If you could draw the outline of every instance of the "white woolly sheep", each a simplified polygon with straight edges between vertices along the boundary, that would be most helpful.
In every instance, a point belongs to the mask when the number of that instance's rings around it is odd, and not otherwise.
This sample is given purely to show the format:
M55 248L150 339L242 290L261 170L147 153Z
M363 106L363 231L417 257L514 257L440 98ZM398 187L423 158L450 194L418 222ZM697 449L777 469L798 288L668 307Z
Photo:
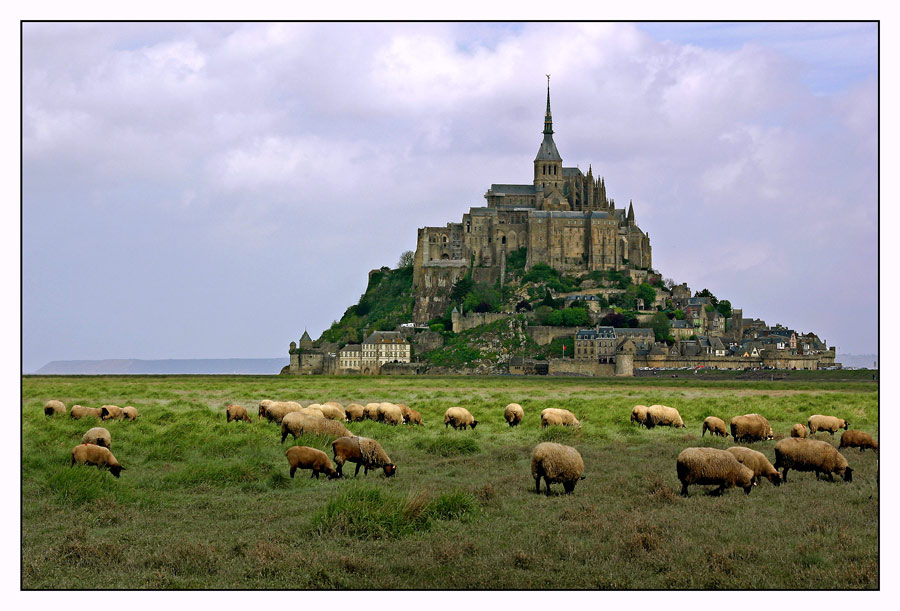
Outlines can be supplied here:
M101 416L101 408L92 408L79 405L73 405L69 413L72 419L80 419L84 417L95 417L99 419Z
M541 413L541 427L545 428L549 426L580 426L580 422L572 412L566 409L554 408L545 408Z
M56 400L50 400L45 403L43 410L46 416L62 415L66 415L66 407L64 403L60 401Z
M364 411L366 419L373 420L377 420L377 410L380 403L369 403L365 405Z
M352 436L352 433L345 428L341 422L320 417L312 416L298 412L292 412L285 415L281 424L281 442L283 443L288 434L292 434L295 439L302 434L327 435L331 437Z
M293 478L297 469L312 469L311 477L318 479L320 473L324 473L330 480L339 477L333 466L331 461L325 452L317 449L305 446L295 446L288 449L285 453L287 459L290 467L290 477Z
M319 406L319 409L322 413L324 417L332 420L345 421L347 420L346 410L337 402L328 402Z
M667 426L677 428L685 428L683 421L677 409L662 405L653 405L648 408L646 423L646 428L653 428L657 426Z
M402 411L397 405L391 403L381 402L377 410L377 421L396 426L404 422Z
M795 423L792 427L790 431L790 437L801 438L808 438L808 430L803 424L799 423Z
M361 421L365 419L365 408L361 405L353 403L347 406L346 410L347 416L349 421L354 422Z
M550 496L550 483L562 483L566 494L570 494L578 481L585 478L583 460L578 450L570 446L549 442L544 442L537 445L533 451L531 461L531 473L535 483L536 493L540 494L540 479L544 478L546 489L546 494Z
M126 469L119 463L110 450L104 447L92 444L81 444L73 448L71 454L70 466L77 464L81 465L86 464L96 466L101 469L108 468L114 477L118 478L121 471Z
M735 417L730 420L730 427L732 436L736 442L743 441L751 442L753 441L772 440L774 436L771 426L766 418L758 414L753 413Z
M878 443L873 439L871 435L862 431L854 430L846 430L841 437L839 448L859 447L860 453L866 449L873 449L876 453L878 450Z
M727 451L713 448L687 448L678 455L676 465L678 478L682 485L681 495L688 497L688 485L715 485L720 487L713 491L713 495L719 495L727 488L738 486L743 488L746 494L750 494L751 488L755 485L753 471L741 464L733 454Z
M722 436L727 438L728 435L725 422L720 418L713 416L709 416L704 421L702 427L702 435L703 437L708 430L713 435Z
M524 418L524 411L521 405L514 403L509 403L504 409L504 417L509 426L512 427L517 426Z
M397 467L390 459L380 444L373 439L362 437L341 437L332 442L334 457L338 475L342 476L342 469L345 462L353 462L357 464L354 476L358 475L360 467L365 467L364 475L367 475L368 470L381 467L386 477L390 477L396 474Z
M111 449L111 436L109 431L102 427L95 427L88 430L82 437L82 444L92 444Z
M306 407L300 409L295 412L288 412L291 413L300 413L309 416L320 418L325 418L325 415L320 404L311 404Z
M833 472L842 476L847 483L852 481L852 470L843 456L829 443L812 439L792 438L786 438L777 442L775 446L776 461L774 465L775 469L782 469L782 479L786 484L788 469L794 469L798 471L815 471L817 480L823 474L828 476L829 481L833 481Z
M733 454L742 464L750 469L754 474L754 478L765 477L775 486L781 485L781 476L763 453L747 448L738 446L728 447L727 451Z
M451 407L446 410L444 419L445 427L450 426L456 429L464 429L469 425L473 430L478 423L467 409L460 407Z
M631 417L630 421L632 425L636 422L641 426L646 426L646 424L649 407L645 405L635 405L631 412Z
M269 422L275 421L275 422L280 424L285 415L289 413L301 411L303 408L300 403L289 401L269 401L266 406L264 415Z
M814 434L818 431L827 431L833 436L835 432L840 429L849 429L850 423L847 421L833 416L819 415L814 415L809 417L808 422L808 426L810 434Z
M240 420L241 421L252 422L247 411L242 405L231 404L226 407L226 422L236 421Z

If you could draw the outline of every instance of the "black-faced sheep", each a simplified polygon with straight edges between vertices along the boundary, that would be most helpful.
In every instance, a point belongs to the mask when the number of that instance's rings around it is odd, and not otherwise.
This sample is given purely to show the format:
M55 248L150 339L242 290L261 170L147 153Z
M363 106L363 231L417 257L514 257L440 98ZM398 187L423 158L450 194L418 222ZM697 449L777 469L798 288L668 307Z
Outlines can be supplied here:
M541 413L541 427L545 428L549 426L580 426L580 422L572 412L566 409L554 408L545 408Z
M83 435L82 444L92 444L111 449L111 436L109 431L102 427L95 427L90 429Z
M814 434L818 431L827 431L833 436L835 432L840 429L849 429L850 423L847 421L833 416L819 415L814 415L809 417L808 422L808 426L810 434Z
M226 407L226 422L228 423L232 421L241 421L252 422L245 407L235 404L231 404Z
M324 473L330 480L339 477L333 466L331 461L323 451L313 448L305 446L295 446L288 449L285 453L287 459L290 467L290 477L293 478L297 469L312 469L311 477L318 479L320 473Z
M397 405L386 402L382 402L377 409L377 421L396 426L403 423L404 419L402 411Z
M73 405L69 413L72 419L80 419L84 417L95 417L99 419L101 416L101 408L92 408L79 405Z
M542 442L534 448L531 461L531 474L535 481L536 493L540 494L540 479L545 479L546 495L550 496L550 483L562 483L566 494L571 493L580 479L584 479L584 465L583 460L578 450L573 447L550 442Z
M465 429L467 425L474 430L478 423L467 409L460 407L451 407L446 410L444 419L445 427L450 426L456 429Z
M410 409L409 413L408 424L412 425L423 426L422 418L421 414L417 410Z
M861 452L867 449L872 449L877 452L878 450L878 445L871 435L862 431L854 430L846 430L841 437L839 448L858 447Z
M653 428L657 426L668 426L676 428L685 428L683 421L677 409L671 407L660 405L653 405L648 408L647 416L645 424L647 428Z
M676 464L678 477L682 485L681 495L688 497L688 485L715 485L719 486L712 494L719 495L727 488L738 486L744 489L746 494L750 493L751 487L755 485L753 471L740 463L734 455L727 451L713 448L687 448L678 455Z
M504 409L504 417L509 426L512 427L517 426L524 418L524 411L521 405L514 403L509 403Z
M66 415L66 407L64 403L60 401L56 400L50 400L45 403L43 410L46 416L62 415Z
M390 477L396 474L397 468L391 461L381 446L377 441L363 437L341 437L332 442L334 457L338 475L342 477L342 469L345 462L352 462L357 464L354 476L358 475L360 467L365 467L364 475L367 475L368 470L381 467L386 477Z
M401 411L404 423L409 423L409 414L411 410L407 405L403 404L395 404Z
M114 477L118 478L121 471L126 469L117 460L113 455L110 450L104 447L92 444L81 444L73 448L71 454L70 466L77 464L81 465L85 464L97 466L99 469L108 468Z
M348 420L352 422L356 422L361 421L365 419L365 408L361 405L353 403L347 406L346 411L347 416Z
M100 416L101 420L120 419L124 419L124 414L122 408L114 405L103 405L100 409Z
M641 426L646 426L647 417L649 408L645 405L635 405L631 412L631 424L634 424L636 422Z
M722 436L727 438L728 434L725 422L721 418L710 416L704 420L702 427L702 435L703 437L708 430L713 435Z
M365 417L367 419L377 421L377 413L378 407L381 403L367 403L364 409Z
M750 442L754 441L769 440L774 438L773 432L768 420L758 414L745 414L747 415L737 416L731 419L730 426L732 436L736 442L741 441L746 441Z
M774 465L775 469L782 469L782 479L786 484L788 469L794 469L798 471L815 471L817 480L823 473L828 476L829 481L833 481L833 474L837 473L847 482L852 482L852 470L840 452L827 442L810 439L792 438L785 438L776 443L775 448L776 461Z
M733 446L726 450L731 453L745 466L752 470L757 481L759 477L766 477L774 486L779 486L782 480L781 476L763 453L745 447Z
M293 435L294 439L303 434L326 435L333 437L352 436L351 432L347 430L341 422L320 417L312 416L299 412L293 412L285 415L281 423L281 443L284 442L288 434Z
M122 409L122 414L124 419L129 421L133 421L137 419L139 414L137 409L132 406L127 406Z
M808 438L808 430L803 424L799 423L795 423L792 427L790 431L790 437L799 438Z

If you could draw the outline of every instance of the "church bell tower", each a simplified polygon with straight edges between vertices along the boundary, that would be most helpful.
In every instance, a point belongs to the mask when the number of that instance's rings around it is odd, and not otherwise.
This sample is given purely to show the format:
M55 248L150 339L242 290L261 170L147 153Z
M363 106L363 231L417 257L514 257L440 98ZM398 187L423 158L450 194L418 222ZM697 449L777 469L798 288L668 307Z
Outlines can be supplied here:
M562 191L564 182L562 172L562 160L552 136L553 132L550 102L550 90L549 81L551 75L547 75L548 82L547 87L547 100L543 134L543 139L534 162L534 186L538 189L547 190L551 185Z

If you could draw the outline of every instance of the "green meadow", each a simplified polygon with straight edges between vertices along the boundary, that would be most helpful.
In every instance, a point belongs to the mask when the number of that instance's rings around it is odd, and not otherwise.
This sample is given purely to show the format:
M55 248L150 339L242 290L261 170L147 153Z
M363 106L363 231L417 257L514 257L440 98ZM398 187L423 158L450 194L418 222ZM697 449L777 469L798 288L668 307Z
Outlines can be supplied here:
M747 496L739 488L711 497L711 487L692 486L689 499L681 497L674 461L683 448L695 446L729 447L732 439L701 437L701 423L708 414L725 419L753 411L768 417L779 440L793 425L816 413L836 415L878 438L878 390L870 380L836 381L827 377L788 382L719 380L472 377L311 377L176 376L33 377L22 377L21 534L22 587L26 589L183 588L295 589L519 588L690 589L873 589L879 587L877 454L843 451L854 471L852 482L816 480L814 474L793 472L780 488L763 481ZM268 398L303 402L402 402L422 413L424 427L390 426L369 421L346 424L353 433L377 439L398 467L398 476L386 479L380 470L354 478L351 464L341 480L311 479L307 470L290 479L284 451L292 445L309 445L332 455L329 438L309 436L280 443L280 426L256 419L258 401ZM70 452L96 419L45 418L42 407L49 398L92 407L133 405L141 412L137 422L108 421L114 455L126 469L118 479L93 467L69 467ZM552 495L536 494L530 472L531 450L543 440L576 446L584 458L586 478L568 496L555 484ZM687 428L643 430L629 423L633 405L657 403L678 408ZM539 411L548 406L570 409L583 421L580 429L540 429ZM443 412L456 405L468 408L479 422L475 430L444 429ZM512 430L503 421L503 407L512 401L523 405L526 420ZM231 402L246 406L254 422L225 422L225 406ZM751 445L774 462L774 440ZM816 436L837 446L840 434Z

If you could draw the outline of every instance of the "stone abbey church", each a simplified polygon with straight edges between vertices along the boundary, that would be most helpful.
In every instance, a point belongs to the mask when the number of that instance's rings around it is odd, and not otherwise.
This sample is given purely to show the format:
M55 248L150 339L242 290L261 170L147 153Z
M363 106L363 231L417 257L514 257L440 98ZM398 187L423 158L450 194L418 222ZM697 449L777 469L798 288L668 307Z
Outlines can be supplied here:
M632 205L627 210L616 208L614 200L607 197L604 179L595 180L590 166L586 175L576 167L565 167L554 141L548 79L547 102L542 141L533 163L533 180L531 184L493 184L485 194L487 206L470 208L459 223L449 223L444 227L419 228L414 264L415 304L413 316L416 323L424 323L432 318L444 315L451 286L471 268L475 282L495 282L504 275L507 254L526 247L526 270L541 262L569 274L597 270L648 270L651 266L650 236L637 226Z

